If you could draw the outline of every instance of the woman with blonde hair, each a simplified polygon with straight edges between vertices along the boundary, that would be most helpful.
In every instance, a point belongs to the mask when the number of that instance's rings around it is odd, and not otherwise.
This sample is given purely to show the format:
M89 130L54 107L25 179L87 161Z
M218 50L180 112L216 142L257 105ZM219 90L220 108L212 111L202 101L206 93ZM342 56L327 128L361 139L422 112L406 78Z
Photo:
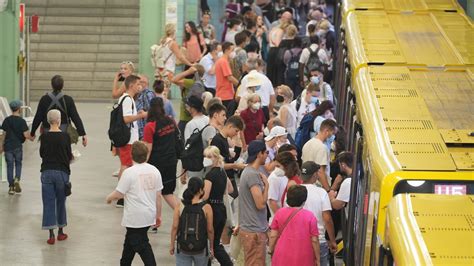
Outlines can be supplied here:
M173 23L168 23L165 27L165 36L160 40L159 44L151 46L152 54L152 63L155 68L155 78L160 79L165 81L165 92L168 92L171 81L174 75L177 59L181 62L188 66L192 65L181 51L181 50L175 39L176 37L176 25ZM162 50L160 58L156 58L158 49Z
M116 74L113 81L112 96L113 99L118 99L125 92L124 79L135 73L135 67L132 61L123 61L120 66L120 71L116 73Z
M214 241L213 243L214 255L221 265L232 265L232 261L222 245L220 243L221 236L226 223L227 217L226 208L224 204L224 197L226 193L233 193L233 188L230 179L228 178L224 169L224 158L221 156L220 151L216 146L209 146L204 151L204 156L203 164L208 170L204 180L204 193L203 200L206 200L211 205L213 213Z
M297 113L295 108L290 104L293 100L293 92L288 86L284 85L277 86L277 102L281 105L277 116L281 121L283 127L287 129L288 133L295 139L297 120Z

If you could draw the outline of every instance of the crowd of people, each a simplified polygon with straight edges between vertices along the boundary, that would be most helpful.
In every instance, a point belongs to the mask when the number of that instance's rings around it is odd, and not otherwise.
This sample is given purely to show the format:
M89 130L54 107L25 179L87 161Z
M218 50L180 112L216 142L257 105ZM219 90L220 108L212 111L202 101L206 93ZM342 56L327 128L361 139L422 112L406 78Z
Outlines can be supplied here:
M337 101L332 90L334 53L336 42L329 9L323 1L306 0L276 1L230 1L225 9L225 26L220 42L214 27L210 23L211 14L205 1L201 1L202 14L200 23L185 22L183 44L176 42L176 24L166 24L163 39L151 47L153 64L155 68L154 81L150 84L146 75L136 73L133 62L123 62L113 81L112 97L118 101L120 121L111 121L109 136L112 141L112 153L119 157L118 186L105 200L124 208L122 224L126 229L121 265L129 265L137 252L146 265L157 265L147 232L156 232L161 223L162 198L174 212L170 238L169 254L176 256L176 265L208 265L213 257L222 265L265 265L268 255L273 265L329 265L335 251L340 212L349 200L352 170L352 154L346 151L344 128L334 120ZM19 118L17 101L11 104L14 118L1 126L7 133L5 146L11 195L20 191L19 181L21 174L21 142L34 138L36 129L41 125L42 188L44 209L43 228L50 230L48 245L56 242L53 229L59 228L57 240L65 240L67 236L62 229L67 224L65 203L69 182L71 154L70 143L81 136L84 147L88 144L85 130L72 98L62 93L63 79L56 75L52 80L53 91L41 98L30 134ZM177 88L180 94L179 112L174 111L169 91ZM111 127L116 125L119 130L126 130L127 141L120 143ZM178 194L178 182L186 189ZM16 179L13 178L13 166L16 161ZM77 128L73 136L71 120ZM177 73L177 66L184 66L183 71Z

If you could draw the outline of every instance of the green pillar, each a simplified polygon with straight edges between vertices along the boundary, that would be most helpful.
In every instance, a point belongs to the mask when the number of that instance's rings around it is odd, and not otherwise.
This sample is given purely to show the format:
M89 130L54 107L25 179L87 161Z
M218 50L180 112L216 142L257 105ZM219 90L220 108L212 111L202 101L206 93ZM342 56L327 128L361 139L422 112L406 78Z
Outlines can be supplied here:
M19 73L17 70L17 57L19 54L19 9L19 0L8 0L7 8L2 12L0 12L0 87L0 96L6 97L9 101L13 99L18 99L20 94L19 87Z
M158 41L164 35L166 1L148 0L140 0L140 9L139 32L140 35L139 40L139 72L147 75L151 81L153 81L154 69L151 63L150 56L151 58L151 52L150 47Z
M467 0L467 14L472 18L470 19L474 19L474 0Z

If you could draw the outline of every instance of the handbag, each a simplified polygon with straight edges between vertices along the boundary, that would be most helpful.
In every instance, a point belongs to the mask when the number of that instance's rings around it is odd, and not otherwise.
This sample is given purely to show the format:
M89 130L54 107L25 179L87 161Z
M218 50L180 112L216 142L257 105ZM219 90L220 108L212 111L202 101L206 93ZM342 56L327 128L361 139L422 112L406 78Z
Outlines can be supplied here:
M68 113L67 108L67 106L63 96L63 101L66 113L67 119L67 125L66 132L69 136L71 141L71 143L77 144L77 143L79 139L79 135L77 129L71 124L71 120Z
M66 198L67 197L71 195L72 193L72 186L71 182L66 182L65 185L64 189L65 193Z

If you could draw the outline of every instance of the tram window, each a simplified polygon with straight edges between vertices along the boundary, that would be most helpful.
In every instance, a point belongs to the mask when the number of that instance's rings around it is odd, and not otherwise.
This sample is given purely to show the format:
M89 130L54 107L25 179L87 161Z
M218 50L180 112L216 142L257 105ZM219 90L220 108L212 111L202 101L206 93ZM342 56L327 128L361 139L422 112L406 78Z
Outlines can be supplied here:
M397 183L394 189L393 195L404 193L424 193L437 194L460 195L474 195L474 181L469 181L435 180L402 180Z

